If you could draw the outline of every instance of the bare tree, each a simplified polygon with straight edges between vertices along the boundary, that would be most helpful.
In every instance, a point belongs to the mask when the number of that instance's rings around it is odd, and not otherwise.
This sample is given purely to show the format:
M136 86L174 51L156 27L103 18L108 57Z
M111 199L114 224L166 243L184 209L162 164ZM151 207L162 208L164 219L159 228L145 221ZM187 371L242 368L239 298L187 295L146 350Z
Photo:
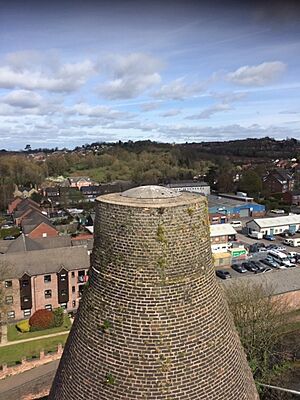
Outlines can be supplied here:
M248 358L249 363L256 381L268 384L274 376L276 372L286 363L287 357L286 353L282 350L280 345L282 338L283 327L285 323L286 304L280 299L274 295L274 288L270 285L239 280L238 283L231 283L225 290L229 306L233 316L236 327ZM272 398L269 393L267 399L285 399L278 392ZM262 389L262 398L266 398L263 393Z

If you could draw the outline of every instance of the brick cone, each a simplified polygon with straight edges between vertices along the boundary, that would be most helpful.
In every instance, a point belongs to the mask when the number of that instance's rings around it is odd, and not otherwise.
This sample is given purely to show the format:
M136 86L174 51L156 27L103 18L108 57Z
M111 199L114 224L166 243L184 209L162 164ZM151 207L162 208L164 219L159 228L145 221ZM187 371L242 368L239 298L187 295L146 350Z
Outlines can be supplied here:
M217 284L211 258L207 202L205 197L186 193L179 195L168 189L151 187L130 190L121 194L111 194L98 197L96 205L95 238L89 284L84 293L49 396L50 400L251 400L259 399L249 367L221 289Z

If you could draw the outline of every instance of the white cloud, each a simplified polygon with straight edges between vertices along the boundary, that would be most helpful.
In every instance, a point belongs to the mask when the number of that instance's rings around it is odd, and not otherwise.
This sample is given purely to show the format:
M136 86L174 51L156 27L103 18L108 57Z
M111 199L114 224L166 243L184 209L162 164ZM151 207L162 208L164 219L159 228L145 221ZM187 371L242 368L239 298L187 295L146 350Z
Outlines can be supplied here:
M37 93L31 91L25 90L15 90L17 91L13 91L6 95L1 98L0 101L7 104L11 106L23 108L27 109L28 108L33 108L37 107L41 104L42 100L42 96Z
M170 117L178 115L182 112L181 111L180 109L171 109L159 115L162 117Z
M189 84L185 82L183 78L179 78L167 84L161 86L159 90L155 92L153 96L157 98L169 100L182 100L196 94L200 93L204 91L206 85L203 83L199 83Z
M141 105L141 107L142 111L147 112L155 110L159 108L160 108L160 104L158 103L145 103Z
M207 119L211 117L213 115L220 112L228 111L232 109L233 109L231 105L226 103L220 103L207 108L201 111L200 113L191 115L186 117L185 118L185 119L194 120L203 119Z
M286 68L286 64L282 62L278 61L272 62L265 62L261 64L254 66L245 66L241 67L235 71L227 74L227 79L232 83L244 86L262 86L267 85L271 83L277 79L284 72Z
M35 52L32 61L26 51L22 53L15 53L6 58L6 62L0 66L0 88L9 89L44 90L56 92L71 92L81 87L96 72L96 68L93 62L89 60L85 60L77 63L66 63L62 64L59 59L51 56L48 64L47 57L39 57Z
M128 99L137 97L150 88L160 83L161 79L159 72L162 69L163 65L162 61L149 55L141 53L135 53L125 56L108 56L103 62L104 70L106 70L111 79L99 87L99 93L109 100L123 99Z
M111 120L122 119L127 119L132 116L128 113L115 110L109 107L103 106L91 106L88 104L84 103L80 103L75 105L74 106L70 111L69 113L71 114L75 113L82 116L86 116L107 119Z

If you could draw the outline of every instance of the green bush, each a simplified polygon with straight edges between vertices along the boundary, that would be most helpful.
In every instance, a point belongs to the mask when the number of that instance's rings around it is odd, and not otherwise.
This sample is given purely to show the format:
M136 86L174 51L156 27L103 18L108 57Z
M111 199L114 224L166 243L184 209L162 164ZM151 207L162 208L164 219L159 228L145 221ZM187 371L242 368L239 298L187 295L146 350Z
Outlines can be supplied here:
M53 310L54 318L54 325L55 327L59 327L63 325L64 319L64 310L60 307Z
M30 331L30 329L29 320L23 320L16 324L16 328L22 333L25 333Z

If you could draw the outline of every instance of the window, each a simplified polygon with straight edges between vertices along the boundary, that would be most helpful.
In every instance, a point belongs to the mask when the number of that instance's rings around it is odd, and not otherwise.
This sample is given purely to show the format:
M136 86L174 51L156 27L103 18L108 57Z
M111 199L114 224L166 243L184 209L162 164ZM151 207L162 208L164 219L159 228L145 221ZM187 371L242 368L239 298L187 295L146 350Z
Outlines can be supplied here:
M71 277L74 278L75 276L75 272L73 270L71 273Z
M75 293L76 288L74 287L76 286L72 286L72 293Z
M66 309L67 307L67 303L61 303L60 306L61 308Z
M51 304L47 304L46 306L45 304L45 309L51 311L52 311L52 305Z
M12 287L12 281L11 280L7 280L6 282L5 280L5 288L9 288Z
M75 308L76 306L76 301L74 299L72 302L72 307Z
M29 309L25 309L27 310L23 310L23 313L24 317L30 317L31 315L31 310Z
M51 282L51 275L44 275L44 283L47 283Z
M80 270L82 271L78 271L78 283L82 283L85 282L85 270Z
M61 296L66 296L67 294L67 290L63 289L61 291Z
M22 298L22 302L25 303L30 301L30 298L27 296L23 296Z
M66 273L64 273L60 275L60 279L61 281L65 281L67 276L66 277Z
M11 311L7 312L7 318L12 319L16 318L15 317L15 312L14 311Z
M26 287L29 286L29 280L27 279L23 280L22 281L22 287Z
M51 298L52 296L52 290L48 289L50 290L45 290L44 292L45 298Z
M42 233L42 237L47 237L47 233Z
M13 296L6 296L5 301L6 304L13 304Z

